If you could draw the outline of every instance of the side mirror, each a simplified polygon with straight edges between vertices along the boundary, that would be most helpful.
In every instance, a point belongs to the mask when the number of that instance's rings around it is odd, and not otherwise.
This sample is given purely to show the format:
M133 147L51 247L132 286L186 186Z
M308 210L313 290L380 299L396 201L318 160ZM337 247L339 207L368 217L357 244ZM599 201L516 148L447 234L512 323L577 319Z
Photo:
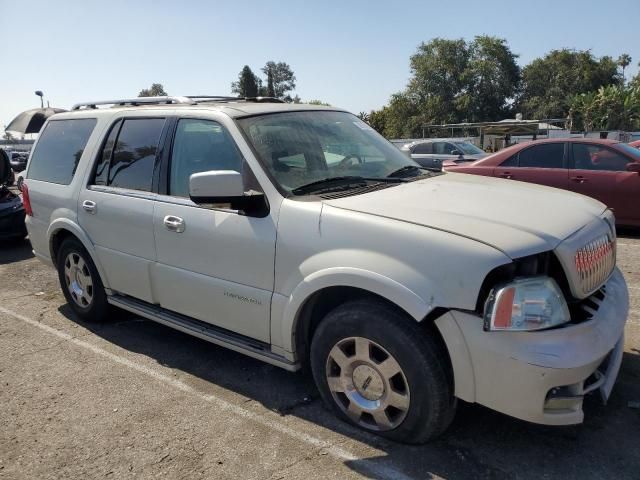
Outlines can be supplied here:
M452 155L456 155L460 157L462 157L462 152L459 150L455 149L453 150L452 150L450 154Z
M261 217L267 216L269 210L265 195L260 192L245 192L242 175L238 171L226 170L215 170L191 174L189 181L189 191L191 200L197 204L230 204L232 209L237 210L246 215Z
M640 163L638 162L631 162L626 165L626 170L630 172L633 172L640 173Z

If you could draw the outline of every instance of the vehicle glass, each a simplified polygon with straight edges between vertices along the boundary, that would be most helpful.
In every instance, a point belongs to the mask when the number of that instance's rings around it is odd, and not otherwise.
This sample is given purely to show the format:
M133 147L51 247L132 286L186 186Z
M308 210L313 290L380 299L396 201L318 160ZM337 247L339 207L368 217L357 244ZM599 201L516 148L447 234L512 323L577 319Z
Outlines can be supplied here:
M459 150L464 154L468 155L472 155L485 154L482 150L473 144L466 142L454 142L454 147Z
M116 139L119 132L119 128L121 124L120 120L113 125L105 143L95 170L94 178L91 183L97 185L107 185L109 166L111 159Z
M96 119L89 118L81 119L59 120L51 120L40 135L36 149L33 153L29 166L27 178L37 180L66 185L70 184L89 138L96 124Z
M632 157L634 162L640 162L640 149L637 148L627 144L620 143L616 145L616 146L621 149L625 153L631 156Z
M256 152L262 164L268 171L279 187L288 193L301 186L317 181L336 177L353 176L382 179L404 166L418 165L354 115L344 112L322 111L292 112L268 114L239 119L238 123ZM423 174L416 167L416 175Z
M597 145L589 144L573 143L573 149L574 169L609 171L625 171L627 163L632 160L611 149Z
M145 191L151 191L153 175L160 136L165 122L163 118L155 119L126 119L121 127L114 150L108 176L108 185L114 187Z
M564 156L564 143L550 143L548 144L541 144L527 148L519 153L519 167L540 168L564 168L564 164L563 160Z
M518 155L516 154L510 157L506 160L501 163L499 167L517 167L518 165Z
M450 155L451 153L455 148L451 143L445 142L434 142L433 145L433 153L438 154L443 154Z
M413 149L412 154L432 154L433 152L433 144L429 142L425 142L427 143L421 143L416 145Z
M242 171L243 158L230 135L221 125L214 121L191 119L183 119L178 122L171 158L169 195L189 197L189 179L192 173L214 170L233 170L238 172Z

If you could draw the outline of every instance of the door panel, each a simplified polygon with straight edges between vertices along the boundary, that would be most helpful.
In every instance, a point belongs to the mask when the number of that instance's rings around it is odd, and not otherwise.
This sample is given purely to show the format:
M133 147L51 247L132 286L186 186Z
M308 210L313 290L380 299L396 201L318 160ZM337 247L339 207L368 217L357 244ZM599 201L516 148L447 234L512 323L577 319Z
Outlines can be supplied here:
M153 272L154 287L162 307L269 343L269 312L273 287L276 229L271 217L256 218L240 215L235 212L201 208L185 199L183 204L157 201L154 215L154 227L158 260ZM177 217L183 221L184 232L169 230L164 221L167 216ZM166 202L175 202L180 200L168 197Z
M604 146L593 144L573 143L572 148L572 163L574 168L570 170L570 189L575 192L592 197L602 202L613 210L618 224L635 225L640 221L640 174L626 171L626 166L631 160L620 153Z
M199 207L188 198L190 175L198 172L216 170L231 170L243 172L246 189L260 190L232 137L217 121L199 119L180 119L176 125L171 156L164 181L168 186L167 195L158 195L153 218L157 261L152 274L154 289L162 307L264 342L270 342L270 305L273 291L276 227L272 217L254 218L231 210Z
M155 248L153 230L153 221L154 195L149 193L117 191L108 187L95 187L81 191L79 198L78 217L80 224L87 233L96 247L96 253L111 287L115 290L149 302L154 302L150 286L149 268L155 260ZM95 202L94 213L87 212L82 206L85 201ZM100 191L101 188L108 191Z
M535 168L503 167L499 166L494 169L494 177L503 178L532 183L563 189L568 189L568 169L562 168Z

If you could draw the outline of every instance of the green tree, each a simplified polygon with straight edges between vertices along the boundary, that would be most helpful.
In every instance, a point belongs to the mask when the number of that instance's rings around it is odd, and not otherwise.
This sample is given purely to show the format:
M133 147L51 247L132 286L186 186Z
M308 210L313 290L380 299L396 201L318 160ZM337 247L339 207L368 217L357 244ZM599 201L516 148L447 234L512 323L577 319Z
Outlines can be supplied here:
M522 72L522 83L521 94L517 103L518 110L522 112L525 118L565 118L569 111L569 100L570 96L597 90L602 86L621 83L616 63L611 57L607 56L596 59L590 51L578 51L566 49L552 51L542 58L538 58L525 67Z
M627 66L631 64L632 58L630 55L625 53L625 54L620 55L617 61L617 63L622 69L622 80L624 84L625 78L625 70Z
M460 116L469 122L488 121L498 121L510 115L511 102L516 95L519 86L521 74L520 68L516 62L517 56L510 49L504 39L488 36L478 36L468 45L469 59L463 74L464 90L458 96L455 103Z
M300 103L304 103L312 105L329 106L331 106L331 104L327 103L317 99L312 99L314 100L310 100Z
M296 78L290 66L284 62L280 62L268 61L262 69L267 78L266 96L268 96L282 99L286 101L291 101L294 99L288 94L296 89Z
M231 87L232 92L237 94L241 97L257 97L259 94L259 87L261 83L260 79L255 75L248 65L245 65L239 74L237 82L232 82Z
M138 97L144 97L165 96L169 95L164 89L162 84L158 83L153 83L149 89L143 89L139 92Z
M570 98L570 118L573 124L573 128L587 131L596 130L616 130L631 131L640 128L640 89L632 86L624 87L616 85L602 86L596 91L575 95Z

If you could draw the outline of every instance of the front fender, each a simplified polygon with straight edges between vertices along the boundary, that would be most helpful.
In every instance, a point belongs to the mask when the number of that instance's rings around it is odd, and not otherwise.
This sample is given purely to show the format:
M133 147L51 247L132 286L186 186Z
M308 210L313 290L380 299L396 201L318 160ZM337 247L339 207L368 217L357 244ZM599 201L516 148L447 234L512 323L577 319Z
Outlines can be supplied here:
M410 289L394 280L374 272L362 269L347 267L333 267L314 272L306 277L295 288L289 297L274 295L274 312L272 319L282 318L280 325L272 324L272 343L281 346L285 351L294 352L295 348L295 333L300 312L304 304L313 294L329 287L353 287L368 291L388 300L404 310L417 321L421 320L436 306L430 304Z
M98 271L105 289L109 289L108 280L101 265L93 244L82 228L77 223L67 218L61 217L52 221L47 231L47 236L49 243L49 250L50 256L55 265L55 258L53 250L53 239L61 230L65 230L71 233L80 241L91 257Z

